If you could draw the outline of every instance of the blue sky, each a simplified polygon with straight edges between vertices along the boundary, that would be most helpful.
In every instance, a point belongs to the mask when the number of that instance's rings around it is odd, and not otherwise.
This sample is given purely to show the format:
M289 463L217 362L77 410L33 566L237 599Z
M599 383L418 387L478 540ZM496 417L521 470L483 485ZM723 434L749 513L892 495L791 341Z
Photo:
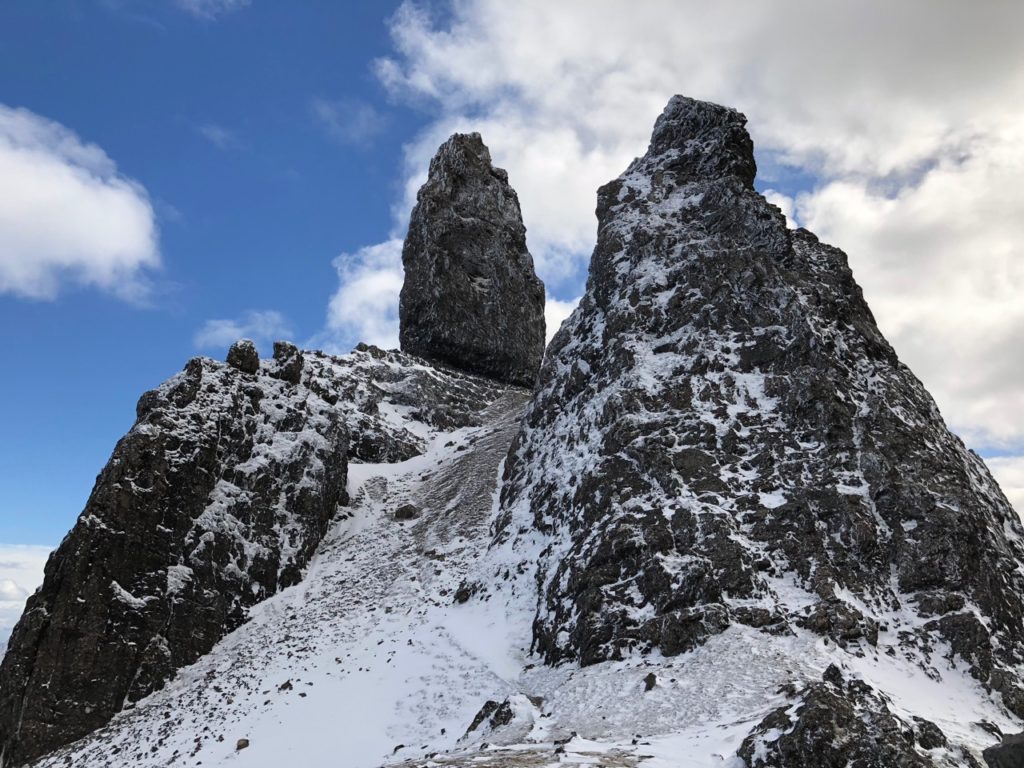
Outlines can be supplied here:
M53 301L0 294L5 376L0 376L0 402L4 403L4 438L0 443L0 542L57 543L73 522L116 440L132 424L137 396L173 373L196 353L222 354L220 348L198 350L193 337L207 319L240 317L247 311L271 308L285 317L295 339L311 336L323 325L325 308L336 281L331 258L387 235L400 172L401 147L425 117L388 99L369 69L372 60L390 50L386 19L396 4L377 2L257 3L209 19L162 2L82 3L15 0L0 5L0 102L57 121L106 152L122 174L144 186L156 212L162 268L152 274L153 289L144 306L110 297L110 293L68 284ZM373 117L362 124L339 128L353 112ZM322 119L325 107L338 110L338 126Z
M748 114L762 172L758 185L796 221L846 250L886 335L932 391L953 428L989 457L1010 497L1024 504L1024 292L1024 55L1017 39L1022 12L1012 3L981 18L956 4L910 0L895 10L855 3L815 4L784 2L774 11L739 2L658 4L471 0L428 3L240 0L8 0L0 6L0 126L19 125L60 164L80 161L134 213L94 217L75 230L73 209L29 232L1 228L28 186L0 178L0 324L5 362L0 382L4 429L0 447L0 544L56 544L72 524L116 441L132 424L136 399L200 353L221 356L233 335L256 335L263 346L276 335L343 351L359 340L393 340L402 225L431 153L452 130L480 130L521 196L530 247L549 290L550 322L557 323L579 295L593 241L595 191L644 149L654 117L676 92L736 106ZM65 230L90 241L89 258L101 262L111 241L127 247L137 262L113 277L88 265L47 271L51 283L4 281L7 254L24 253L23 271L45 251L25 238L46 239ZM119 231L95 236L87 224L98 219Z

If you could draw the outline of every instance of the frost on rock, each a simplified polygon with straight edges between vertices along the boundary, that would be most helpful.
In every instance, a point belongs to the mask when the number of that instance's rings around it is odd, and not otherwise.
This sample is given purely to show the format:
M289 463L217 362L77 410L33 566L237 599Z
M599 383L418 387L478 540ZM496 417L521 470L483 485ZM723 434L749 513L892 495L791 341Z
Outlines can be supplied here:
M442 374L407 356L364 346L342 359L277 343L274 361L252 361L248 344L234 345L231 365L197 357L183 371L139 400L137 422L116 447L78 521L47 564L43 587L29 600L0 671L0 746L3 765L16 765L92 731L125 706L162 687L175 671L209 652L217 641L247 620L249 607L300 581L305 567L346 498L347 469L363 461L401 461L420 454L435 431L478 423L480 409L501 390L490 382L458 374Z
M851 652L888 652L935 672L959 664L1017 715L1024 715L1024 699L1018 671L1024 658L1024 529L980 460L947 430L932 399L881 335L842 254L805 230L787 231L784 216L753 189L755 166L744 117L734 110L675 96L655 125L649 150L598 195L598 237L584 298L548 349L535 396L505 466L496 548L520 553L518 590L534 577L538 595L534 645L549 663L573 660L586 665L656 651L668 656L688 652L736 624L779 637L808 630Z
M504 170L492 167L490 155L479 134L454 134L439 149L431 163L427 181L419 191L403 249L404 280L400 300L400 335L402 351L439 363L522 386L533 386L545 348L544 284L537 278L527 244L518 199Z

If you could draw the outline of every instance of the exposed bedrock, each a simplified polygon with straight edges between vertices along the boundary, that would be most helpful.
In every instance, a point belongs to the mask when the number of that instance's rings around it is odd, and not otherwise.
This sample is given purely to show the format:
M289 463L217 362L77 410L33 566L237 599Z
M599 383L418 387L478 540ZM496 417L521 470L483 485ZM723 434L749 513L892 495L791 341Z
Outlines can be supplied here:
M219 639L246 621L249 607L301 580L304 568L346 498L347 467L350 462L395 462L418 455L426 447L422 434L474 425L504 387L486 379L432 368L409 356L362 345L345 358L303 351L284 341L274 345L274 359L261 361L251 341L233 344L226 364L203 358L192 359L182 372L139 399L136 424L117 445L75 526L50 558L42 587L30 600L13 633L0 672L0 764L12 767L78 738L106 723L116 712L163 686L176 670L210 651ZM406 414L397 424L393 412Z

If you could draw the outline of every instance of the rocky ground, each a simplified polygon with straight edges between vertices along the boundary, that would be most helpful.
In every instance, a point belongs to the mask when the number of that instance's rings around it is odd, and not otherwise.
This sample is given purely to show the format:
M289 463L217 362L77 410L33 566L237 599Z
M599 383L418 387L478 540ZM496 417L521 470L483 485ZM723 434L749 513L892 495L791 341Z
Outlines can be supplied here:
M410 422L425 443L422 454L398 463L350 463L348 488L353 504L328 532L303 581L251 609L251 619L160 691L135 704L93 735L40 761L37 766L281 766L299 754L308 765L505 766L512 768L557 765L742 768L736 753L765 718L798 708L806 689L822 683L830 664L842 665L846 674L881 692L890 710L911 722L914 714L936 724L951 744L934 744L930 754L934 765L965 765L961 744L975 753L996 741L995 730L1013 731L1018 727L961 665L925 669L868 646L842 648L800 627L783 639L740 624L729 628L690 653L669 657L655 653L580 667L572 663L550 668L530 649L536 604L499 589L504 551L490 548L499 466L514 435L528 394L513 388L496 390L478 425L429 430ZM410 415L381 401L398 426ZM883 632L881 647L894 640Z

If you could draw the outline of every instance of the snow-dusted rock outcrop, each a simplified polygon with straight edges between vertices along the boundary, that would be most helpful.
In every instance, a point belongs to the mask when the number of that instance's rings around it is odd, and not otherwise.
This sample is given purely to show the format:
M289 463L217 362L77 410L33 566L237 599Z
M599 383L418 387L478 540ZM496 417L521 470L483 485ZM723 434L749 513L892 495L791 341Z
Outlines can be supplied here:
M276 766L291 764L376 768L384 762L456 748L478 710L489 699L517 698L507 678L517 661L491 662L505 657L507 643L524 653L530 637L495 614L493 626L482 620L479 603L458 602L472 566L487 550L498 465L506 454L529 394L526 389L498 386L486 379L439 371L405 355L372 349L337 358L304 352L319 384L335 387L361 410L414 437L419 453L404 460L348 461L349 504L336 516L300 582L253 607L248 620L156 692L116 715L109 724L35 762L39 768L132 766L136 768L231 765ZM414 518L399 518L395 512L413 505L419 512ZM481 726L467 740L476 750ZM249 748L236 753L238 739L249 741Z
M249 607L301 580L303 569L346 499L348 461L401 461L422 453L427 430L478 424L480 409L502 389L483 379L437 372L403 355L364 347L343 360L277 343L274 360L259 361L250 342L232 346L228 365L203 358L190 360L183 372L140 398L136 425L118 444L77 523L48 562L44 585L29 601L0 670L0 746L3 765L15 765L91 732L124 706L162 687L175 670L193 662L246 620Z
M452 135L440 148L431 162L427 181L419 191L402 252L405 276L400 299L400 337L402 350L432 361L518 385L533 386L543 356L545 337L544 286L535 274L516 193L509 184L506 171L492 166L490 154L478 133Z
M932 399L880 334L842 253L802 230L788 232L783 215L755 191L753 150L741 113L675 96L656 123L648 153L598 192L598 236L585 295L548 350L535 397L506 464L498 542L523 552L524 571L539 552L535 645L549 663L575 660L585 665L654 651L671 656L690 651L737 624L779 637L808 630L839 646L891 653L936 673L955 659L1018 716L1024 716L1024 693L1018 676L1024 653L1024 528L981 461L947 430Z

